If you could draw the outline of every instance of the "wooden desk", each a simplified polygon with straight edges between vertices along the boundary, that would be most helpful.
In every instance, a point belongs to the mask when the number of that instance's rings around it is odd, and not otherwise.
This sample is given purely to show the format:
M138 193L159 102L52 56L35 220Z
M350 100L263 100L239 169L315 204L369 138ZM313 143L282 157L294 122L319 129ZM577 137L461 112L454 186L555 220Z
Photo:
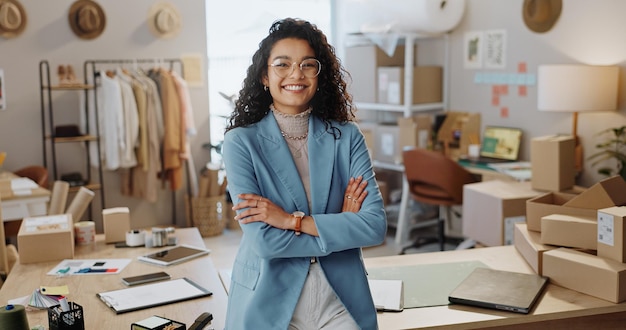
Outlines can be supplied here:
M198 315L204 312L209 312L213 314L211 326L216 329L224 329L227 300L227 295L210 256L201 257L176 265L165 268L137 261L137 256L156 251L164 248L116 248L111 244L104 244L104 235L96 235L96 242L88 246L76 246L75 259L122 258L132 258L132 262L118 274L108 275L77 275L62 277L47 275L60 261L31 264L16 264L0 290L0 304L4 305L9 300L29 295L41 285L51 286L68 285L70 292L67 299L84 307L85 329L129 329L132 322L142 320L152 315L156 315L182 322L190 326ZM173 279L184 277L189 278L205 288L213 292L212 296L116 315L95 294L99 292L125 288L121 281L122 277L154 272L163 270L170 274ZM204 247L204 243L196 227L176 230L174 234L178 239L179 243ZM26 312L30 327L41 324L48 328L47 310L34 310Z
M401 200L400 202L398 218L395 237L395 242L401 249L409 243L409 238L411 230L409 225L410 221L407 210L409 203L410 195L408 183L404 174L404 165L372 160L373 167L398 172L403 174L402 183ZM472 173L480 175L483 181L497 179L499 180L510 181L515 179L505 174L495 171L484 169L478 167L468 166L467 169Z
M532 312L528 315L460 305L452 305L406 309L399 313L378 313L379 329L415 329L420 328L471 329L493 327L497 328L516 329L611 329L623 328L626 323L626 303L616 304L551 284L549 284ZM429 264L468 261L478 260L495 269L528 273L535 273L513 246L494 247L382 257L364 259L367 268L392 267L422 264Z

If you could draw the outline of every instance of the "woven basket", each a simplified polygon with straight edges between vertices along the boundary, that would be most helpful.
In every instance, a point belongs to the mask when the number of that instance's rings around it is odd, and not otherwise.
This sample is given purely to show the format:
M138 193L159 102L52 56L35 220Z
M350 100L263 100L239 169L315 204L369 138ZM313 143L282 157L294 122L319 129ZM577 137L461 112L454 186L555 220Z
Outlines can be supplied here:
M216 236L222 234L227 220L225 216L226 200L224 194L219 196L211 197L198 197L186 198L187 206L187 215L191 220L192 225L198 229L202 237Z

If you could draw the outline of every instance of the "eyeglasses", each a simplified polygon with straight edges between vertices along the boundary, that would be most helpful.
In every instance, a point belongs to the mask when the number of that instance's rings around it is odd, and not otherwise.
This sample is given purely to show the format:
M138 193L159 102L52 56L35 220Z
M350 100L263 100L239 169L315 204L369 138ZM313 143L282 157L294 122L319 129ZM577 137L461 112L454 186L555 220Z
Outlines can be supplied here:
M292 74L295 69L295 66L299 63L285 59L277 59L268 66L273 67L275 74L282 78L285 78ZM300 62L299 67L304 76L308 78L313 78L317 77L321 70L321 63L316 59L309 58L311 59L306 59Z

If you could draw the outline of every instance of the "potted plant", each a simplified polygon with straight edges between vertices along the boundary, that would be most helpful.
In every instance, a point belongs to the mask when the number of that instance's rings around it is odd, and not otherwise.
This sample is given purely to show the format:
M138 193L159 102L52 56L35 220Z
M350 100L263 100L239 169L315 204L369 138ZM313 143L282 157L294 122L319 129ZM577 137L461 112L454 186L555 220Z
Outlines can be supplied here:
M598 133L595 135L606 135L612 133L607 140L596 145L596 148L601 150L587 157L590 160L594 160L591 166L595 166L601 163L605 164L606 160L614 159L616 162L613 167L607 166L603 166L598 169L599 174L607 176L619 175L626 181L626 126L622 126L615 128L609 128Z

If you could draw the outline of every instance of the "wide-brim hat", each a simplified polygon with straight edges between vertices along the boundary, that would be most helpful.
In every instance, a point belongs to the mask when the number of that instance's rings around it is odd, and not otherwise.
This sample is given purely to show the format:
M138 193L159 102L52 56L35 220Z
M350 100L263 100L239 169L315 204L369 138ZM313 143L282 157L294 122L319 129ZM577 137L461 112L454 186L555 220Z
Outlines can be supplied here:
M181 16L177 8L172 4L165 2L161 2L155 4L150 8L147 21L149 28L154 35L161 38L171 38L175 36L180 32L182 23Z
M77 0L71 5L68 16L71 29L77 36L83 39L93 39L101 35L105 28L106 24L106 17L105 13L99 4L92 0Z
M541 33L549 31L557 21L560 15L562 8L562 0L524 0L523 5L523 18L524 22L529 29L535 32Z
M14 38L23 32L27 24L27 18L25 10L19 1L15 0L0 0L0 36L7 38Z

